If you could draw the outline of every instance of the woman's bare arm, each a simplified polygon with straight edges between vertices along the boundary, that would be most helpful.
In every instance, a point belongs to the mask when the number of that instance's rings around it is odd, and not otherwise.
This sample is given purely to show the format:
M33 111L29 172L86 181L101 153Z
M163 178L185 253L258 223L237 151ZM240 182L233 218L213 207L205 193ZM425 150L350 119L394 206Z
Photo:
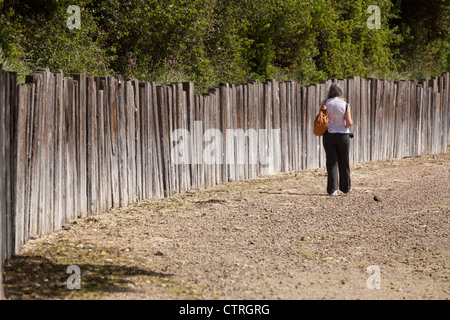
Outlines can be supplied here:
M346 125L347 128L352 126L353 124L353 120L352 122L350 107L348 107L344 117L345 117L345 121Z

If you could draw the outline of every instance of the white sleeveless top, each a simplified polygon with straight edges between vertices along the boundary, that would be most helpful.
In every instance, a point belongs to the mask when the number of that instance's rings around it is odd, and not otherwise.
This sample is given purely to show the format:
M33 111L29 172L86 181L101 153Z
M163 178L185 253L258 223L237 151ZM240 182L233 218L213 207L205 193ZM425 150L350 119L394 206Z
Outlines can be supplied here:
M345 116L346 106L347 102L339 98L335 97L327 100L326 104L328 116L328 133L350 133L349 128L345 127L346 122L345 121Z

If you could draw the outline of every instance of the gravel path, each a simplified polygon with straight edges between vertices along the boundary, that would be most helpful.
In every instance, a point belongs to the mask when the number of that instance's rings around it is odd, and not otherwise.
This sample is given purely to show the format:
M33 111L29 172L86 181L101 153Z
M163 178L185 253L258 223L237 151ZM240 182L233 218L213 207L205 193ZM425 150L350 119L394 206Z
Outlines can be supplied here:
M71 222L68 229L28 242L20 255L8 261L5 267L5 294L12 299L450 299L449 265L450 154L367 163L352 167L352 193L334 197L326 196L326 173L324 169L284 173L244 182L236 182L162 199L154 199L85 219ZM66 285L68 265L78 265L81 271L81 290L69 290ZM379 270L379 288L368 289L368 266Z

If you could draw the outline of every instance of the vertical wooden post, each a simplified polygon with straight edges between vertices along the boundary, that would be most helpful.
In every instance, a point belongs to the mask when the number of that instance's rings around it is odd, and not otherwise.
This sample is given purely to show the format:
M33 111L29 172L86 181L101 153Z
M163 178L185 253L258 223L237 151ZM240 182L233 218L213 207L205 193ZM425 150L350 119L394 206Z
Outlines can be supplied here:
M265 163L261 165L261 174L263 175L270 174L274 173L274 162L273 145L274 141L272 141L272 127L273 117L272 113L273 97L272 90L273 90L271 81L266 81L268 82L263 83L263 96L264 100L262 100L263 105L261 106L261 110L263 113L263 123L261 123L263 130L259 132L260 136L262 133L264 142L260 145L261 149L261 153L263 156Z
M290 170L298 170L298 157L299 153L298 148L299 148L298 133L299 126L298 121L298 95L297 84L292 81L290 82L291 88L291 118L290 117L291 125L291 143L292 147L291 156L291 166Z
M314 129L310 128L309 122L308 103L308 91L309 91L307 86L302 86L302 109L301 107L302 114L302 128L303 132L302 139L302 170L307 170L309 163L308 165L309 140L310 136L308 131Z
M280 107L280 94L280 85L277 81L272 79L270 82L272 98L271 99L271 110L270 108L272 118L270 123L271 129L276 130L280 133L277 136L273 135L272 147L273 151L272 153L273 159L273 172L281 172L282 164L282 152L281 147L282 143L281 136L281 122L280 118L281 114Z
M159 117L160 128L161 148L161 160L162 164L163 184L164 195L167 196L171 195L172 191L171 183L169 175L170 168L169 163L170 150L169 149L170 145L169 136L169 115L167 99L167 87L162 86L156 88L157 92L158 106L160 108Z
M249 161L250 145L251 141L250 137L249 106L249 97L248 99L249 93L248 84L241 85L242 89L241 91L242 93L241 101L242 105L242 123L243 129L246 134L245 145L244 154L245 152L244 159L244 179L249 179L250 166Z
M384 93L384 86L385 80L381 80L377 79L376 104L376 115L375 119L376 125L376 133L375 140L377 141L376 152L376 160L381 160L383 152L383 133L386 126L384 122L384 115L383 117L384 109L384 99L383 101Z
M204 129L205 127L203 157L205 186L210 187L214 184L212 183L213 177L213 173L214 169L213 164L211 164L209 160L210 156L208 147L210 143L208 140L209 137L206 134L211 127L211 119L212 107L211 102L212 96L205 93L202 97L202 103L204 115Z
M194 155L193 159L195 159L197 164L197 173L198 187L205 187L205 165L203 153L204 149L204 141L205 121L204 100L204 96L195 96L196 104L194 132L195 145L194 150Z
M255 94L256 84L252 83L247 84L248 92L247 98L248 100L248 123L249 144L248 155L249 163L248 167L249 171L248 176L249 179L253 179L257 177L258 171L257 172L259 158L258 153L258 139L259 141L258 129L259 129L257 121L257 107L255 101Z
M24 236L23 240L25 243L28 239L30 232L30 210L31 188L31 181L32 183L31 174L31 165L33 145L32 146L33 136L33 120L34 122L35 85L33 84L29 84L30 88L28 99L26 112L27 116L26 129L26 135L25 139L26 143L25 150L26 158L25 162L26 168L25 184L25 188L24 221Z
M86 82L86 103L87 125L86 129L87 139L87 157L86 155L87 163L86 171L87 193L88 215L95 215L99 213L98 192L98 147L97 98L97 90L95 81L93 77L87 77Z
M134 146L133 151L135 155L134 163L135 169L133 173L134 186L135 190L134 201L136 202L141 200L144 198L143 196L142 175L143 177L142 168L142 160L141 143L142 145L141 136L141 110L139 87L139 81L135 79L131 80L133 91L134 108L132 110L134 122L134 130L133 134L134 140Z
M77 151L76 112L77 104L76 102L78 82L72 78L68 78L64 81L67 87L66 120L66 124L68 135L67 139L66 156L68 160L66 171L67 176L66 185L68 200L67 207L68 205L67 220L77 219L78 213L79 203L77 199L78 195L78 179L77 156Z
M433 90L431 81L426 81L428 82L427 86L426 103L427 113L426 117L427 135L426 148L427 146L427 154L431 154L432 152L433 136L433 130L432 123L433 115L432 104L433 94L432 90Z
M15 210L14 191L16 187L16 151L17 147L16 143L17 127L17 73L13 72L7 72L5 79L6 88L5 93L6 131L7 142L6 145L6 183L7 211L6 218L7 252L7 256L10 257L15 253L15 230L14 226L16 222L15 219Z
M400 154L399 147L401 123L401 115L399 92L400 86L400 82L395 80L394 85L394 89L393 104L394 112L393 116L394 120L393 137L392 135L393 143L393 158L398 158Z
M225 85L226 89L226 96L225 101L223 101L226 112L225 117L226 121L226 125L222 131L224 139L224 144L225 148L224 153L225 164L224 168L226 168L226 178L225 183L236 180L236 169L235 154L236 152L235 143L238 139L238 136L236 135L234 119L235 115L235 105L233 101L232 90L232 85Z
M306 164L306 169L313 169L318 167L318 148L320 141L313 133L314 121L315 117L319 110L319 107L317 107L316 98L316 89L315 85L311 85L306 88L307 89L306 112L307 121L306 130L306 149L307 147L306 155L307 159Z
M447 149L447 146L450 145L450 72L446 72L445 75L445 94L444 98L446 114L445 117L447 120L447 145L444 145L445 151L446 153Z
M246 166L248 159L246 156L246 151L248 147L248 143L247 132L244 115L244 110L243 87L244 86L240 85L235 87L235 91L236 97L235 96L236 110L236 130L242 130L244 137L242 141L238 142L239 143L236 147L236 158L237 162L236 171L236 180L245 180L245 176Z
M242 144L239 132L237 126L237 116L236 91L236 85L230 85L229 90L229 106L228 119L229 123L227 129L231 129L233 133L232 135L227 137L230 140L227 140L230 147L230 153L227 157L230 161L228 164L229 170L229 174L228 181L238 181L238 173L239 171L237 155L239 144Z
M257 99L258 121L259 129L264 129L264 119L265 115L264 104L264 93L263 84L257 81L256 83L258 88L257 95ZM267 157L267 152L264 156L264 160L261 156L265 151L265 147L267 146L267 142L262 142L266 140L264 136L267 132L258 129L259 137L258 143L259 145L259 151L260 149L259 155L260 159L258 163L258 176L262 175L264 169L267 165L268 158Z
M162 141L161 132L161 127L162 123L160 121L162 107L158 105L158 97L156 84L152 82L149 89L149 97L151 100L149 103L149 111L150 129L152 130L151 135L153 138L152 144L156 154L153 158L152 166L153 166L155 174L154 181L153 185L155 186L153 192L159 197L164 197L164 182L163 153Z
M117 138L118 144L117 143L118 151L118 158L119 164L118 168L119 176L119 183L120 205L122 207L127 206L130 202L130 187L128 177L128 158L127 141L128 143L127 134L127 121L125 95L125 88L127 85L123 80L119 78L118 81L117 99L118 119L118 134Z
M140 180L142 191L142 195L143 199L150 199L153 194L153 168L150 164L150 162L153 158L153 149L151 148L152 136L149 127L150 110L149 105L149 97L150 83L140 83L138 89L140 106L139 104L140 134L140 145L138 148L137 152L141 154L141 172L136 179Z
M106 77L106 87L107 93L105 96L106 101L105 106L105 124L107 132L106 142L108 153L110 175L109 173L110 196L112 209L120 206L119 173L119 143L118 139L119 131L119 114L117 94L118 88L118 80L114 77Z
M320 90L319 97L316 99L318 100L317 107L319 108L324 104L326 103L329 88L331 84L331 81L322 81L319 86L320 86ZM319 137L319 167L325 167L326 165L326 157L325 150L323 146L323 137Z
M98 139L97 141L98 177L98 201L97 199L99 214L109 210L107 202L107 196L106 194L108 181L107 180L108 176L106 154L105 149L105 124L104 105L105 93L104 95L105 82L99 77L95 77L97 92L97 130L96 134Z
M286 99L287 95L287 84L288 83L284 82L279 84L280 104L280 120L281 152L281 171L284 172L288 171L289 162L288 155L289 157L288 150L288 124L287 103Z
M364 78L360 78L360 98L357 102L360 106L360 113L358 114L359 124L357 132L353 129L354 134L359 136L359 147L358 162L360 163L366 161L367 153L367 144L366 140L368 135L367 128L367 121L366 117L367 113L367 82Z
M410 100L410 95L411 81L408 80L404 82L404 98L403 119L404 119L403 124L403 136L404 134L403 141L403 156L401 157L409 156L411 155L410 150L411 137L410 134L410 126L411 122L410 113L410 109L411 105Z
M232 123L231 128L233 129L234 135L232 138L232 141L234 152L233 154L234 164L230 165L234 170L234 176L231 178L236 181L240 181L240 172L243 168L242 161L242 157L239 155L243 154L243 147L245 143L245 133L240 127L240 113L241 111L240 106L237 100L237 86L231 84L230 91L230 97L231 121Z
M425 121L427 111L425 97L426 97L427 87L426 83L427 82L422 79L419 83L420 92L420 96L417 97L419 106L419 113L420 119L418 119L419 123L420 133L418 151L420 155L425 154L426 152L426 143L427 127Z
M361 121L360 117L361 111L361 103L360 105L361 97L361 78L355 75L352 79L352 84L353 88L352 91L353 95L351 99L351 109L352 115L353 125L349 130L354 133L354 137L351 143L353 146L353 151L352 155L354 164L359 164L360 154L362 151L360 148L361 142L360 144L361 137L358 133L360 132Z
M187 129L187 108L184 97L185 93L183 90L183 83L176 83L173 85L174 99L174 125L173 130L179 129L183 130ZM188 188L188 181L187 177L188 173L188 165L184 163L178 164L174 163L174 167L177 171L176 179L177 181L177 192L181 193L185 193ZM182 157L189 156L189 150L184 148ZM180 138L183 139L181 142L183 144L189 145L189 141L187 144L184 139L190 139L184 135ZM171 142L171 151L174 146L176 142Z
M46 205L46 211L43 212L43 220L45 223L42 235L50 234L54 229L55 212L54 211L55 186L54 179L55 170L54 166L55 150L55 117L56 113L55 94L56 96L55 87L55 75L49 72L47 73L48 79L46 109L46 134L45 139L46 143L45 158L45 163L46 171L44 184L48 190L45 197Z
M29 142L29 119L32 107L34 92L34 84L25 84L19 86L18 91L17 124L16 147L16 161L15 165L16 171L14 196L15 210L14 214L15 218L15 245L14 252L19 252L26 240L28 231L28 206L27 177L29 169L28 166L28 154L27 149ZM1 178L2 182L5 180L2 176ZM5 160L2 160L2 166ZM0 192L0 199L1 197L1 190Z
M423 93L423 86L420 82L416 87L416 103L415 101L416 109L416 128L417 132L415 146L416 147L415 154L416 156L421 155L422 151L422 141L423 129L422 125L423 109L422 97Z
M199 156L197 149L200 142L196 138L196 132L197 128L194 124L196 120L197 112L196 114L197 108L195 93L194 83L188 82L183 84L183 90L186 95L186 128L190 135L189 148L187 156L188 156L189 162L186 169L186 174L187 176L189 189L194 187L194 189L199 187L198 162L197 160Z
M66 137L64 98L64 76L62 70L52 71L55 79L55 118L54 145L55 145L53 166L54 168L54 177L53 181L55 186L54 191L54 224L51 231L60 230L65 221L66 205L66 194L65 181L66 177L65 170L65 135Z
M394 139L395 131L395 127L396 103L395 105L396 97L396 91L397 85L393 82L388 82L388 87L385 91L387 95L389 106L387 110L387 132L388 138L387 149L387 158L394 158L394 146L395 141Z
M207 134L208 140L205 139L205 150L207 150L207 156L210 158L208 167L209 173L208 177L210 181L210 186L214 186L217 182L217 178L216 178L219 164L221 155L221 148L219 148L219 141L213 140ZM209 89L209 94L205 98L205 111L206 109L205 118L206 116L205 122L207 123L205 129L208 130L219 130L221 126L218 126L216 112L216 105L218 92L218 89ZM212 146L214 149L214 153L210 152ZM214 161L211 161L211 158L214 158ZM208 151L208 146L210 147ZM209 143L206 142L209 141Z
M44 98L43 98L45 90L44 83L44 73L35 71L25 79L27 83L32 83L35 85L34 108L33 130L31 135L32 139L30 142L32 147L31 154L34 156L30 159L31 167L31 172L30 176L31 180L30 191L30 213L29 230L30 234L37 236L39 233L39 223L42 218L40 213L44 210L40 195L46 191L40 188L43 173L41 170L41 160L44 148L38 148L45 145L44 135L45 113Z
M304 129L302 125L302 89L300 84L296 83L295 82L296 90L296 117L295 121L297 130L297 143L298 147L297 152L297 166L295 170L301 170L302 168L302 161L303 141L302 137L304 133L303 131Z
M229 176L229 172L234 170L229 167L227 144L228 139L233 139L227 136L227 129L230 128L230 109L229 84L220 84L217 97L217 105L216 105L218 125L216 128L222 133L222 139L221 154L220 156L222 160L221 165L215 167L220 170L217 172L218 184L223 183L227 183Z
M416 108L416 84L415 80L410 82L409 91L409 101L410 105L409 124L409 156L415 156L417 147L416 149L417 134L418 134L416 125L417 123L416 119L417 115Z
M121 132L124 132L123 146L127 156L123 158L123 165L124 180L126 180L127 190L124 194L127 199L126 202L130 204L136 202L136 196L137 192L136 187L136 147L135 149L136 142L135 131L136 127L135 116L135 100L134 89L130 80L123 82L124 86L123 111L123 127Z
M86 110L86 74L73 74L73 78L77 81L76 104L75 112L76 116L76 123L75 121L76 129L77 157L77 162L78 184L77 188L78 194L77 198L78 206L77 204L78 209L77 216L82 218L87 216L88 211L87 194L87 171L86 167L87 161L87 152L86 147L87 135L86 137L87 130L86 126L87 124L86 117L87 119Z
M6 180L6 167L5 169L6 159L5 157L6 153L5 151L6 147L6 131L5 106L5 73L2 69L0 64L0 300L3 300L4 296L3 287L3 262L6 257L6 252L5 248L6 242L5 226L6 220L6 188L5 184Z
M222 177L223 168L222 167L226 161L224 157L225 154L223 149L223 145L224 141L222 127L223 124L221 116L223 115L220 109L220 88L218 88L213 96L213 111L212 122L211 124L213 129L217 130L218 135L222 138L217 140L217 135L215 141L216 149L216 158L217 162L215 164L215 168L214 185L221 184L223 182Z
M175 124L174 121L175 114L174 110L175 108L173 104L174 99L173 94L173 86L164 86L164 93L166 97L166 108L168 116L167 119L168 119L166 131L167 143L166 158L167 156L166 162L168 166L167 169L169 181L168 190L170 195L177 191L177 184L178 180L177 168L173 166L171 159L171 153L172 143L170 137L171 132L173 132Z
M440 129L438 121L439 115L439 101L438 90L437 77L432 77L430 81L430 85L431 93L430 91L431 121L431 131L432 135L431 144L431 153L433 154L438 152L437 147L439 140L439 133Z
M286 123L287 129L286 127L287 147L287 171L291 171L293 164L293 144L294 140L292 135L293 127L292 129L293 109L293 97L292 82L288 81L286 84Z
M370 146L370 161L377 160L378 142L377 140L378 128L379 125L376 120L377 114L377 99L379 87L378 80L376 79L370 79L370 102L369 100L370 106L370 142L369 140Z
M171 135L177 128L177 116L178 118L177 109L177 98L176 94L177 92L176 87L173 83L169 86L167 86L167 101L169 114L169 118L168 143L168 151L169 173L169 177L171 184L170 191L171 189L171 194L176 193L180 191L179 176L178 172L179 170L178 166L174 165L171 156L172 149L174 145L171 140Z
M448 148L448 145L450 145L450 93L449 95L450 87L450 73L448 71L442 75L443 87L443 92L441 96L443 109L443 116L442 114L443 122L443 135L444 133L442 148L443 153L447 152Z

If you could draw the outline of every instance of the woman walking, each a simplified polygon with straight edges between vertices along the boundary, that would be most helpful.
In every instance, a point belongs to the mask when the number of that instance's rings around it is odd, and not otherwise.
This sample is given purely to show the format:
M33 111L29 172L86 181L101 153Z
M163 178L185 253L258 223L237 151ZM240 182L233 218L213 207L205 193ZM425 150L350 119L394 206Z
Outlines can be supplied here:
M328 117L328 128L323 137L323 143L326 155L326 164L328 176L327 187L327 193L332 196L338 196L338 189L344 193L349 193L351 190L350 167L349 161L350 133L349 127L353 125L350 109L348 104L343 97L343 92L339 85L333 83L330 87L328 97L325 103L326 105Z

